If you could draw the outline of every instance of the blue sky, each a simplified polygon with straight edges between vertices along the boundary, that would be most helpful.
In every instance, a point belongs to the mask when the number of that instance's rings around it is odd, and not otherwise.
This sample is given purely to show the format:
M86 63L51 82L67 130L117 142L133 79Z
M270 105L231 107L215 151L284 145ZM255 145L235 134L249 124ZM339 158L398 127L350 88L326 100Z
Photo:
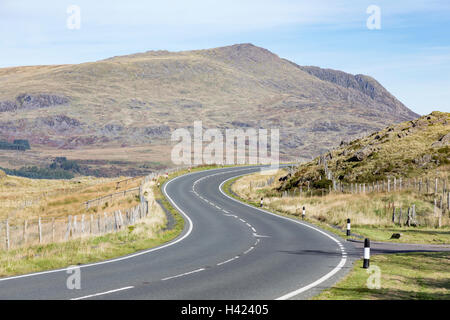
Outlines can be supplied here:
M209 0L168 0L164 1L112 0L53 0L0 0L0 67L25 65L77 63L99 60L113 56L153 50L166 50L175 51L208 48L248 42L268 49L282 57L303 65L311 65L370 75L375 78L406 105L419 114L425 114L435 110L450 111L450 1L406 1L344 0L340 1L236 0L219 1ZM365 24L369 14L365 10L371 5L377 5L381 11L381 30L369 30ZM71 5L77 5L81 10L81 28L76 30L67 29L67 8Z

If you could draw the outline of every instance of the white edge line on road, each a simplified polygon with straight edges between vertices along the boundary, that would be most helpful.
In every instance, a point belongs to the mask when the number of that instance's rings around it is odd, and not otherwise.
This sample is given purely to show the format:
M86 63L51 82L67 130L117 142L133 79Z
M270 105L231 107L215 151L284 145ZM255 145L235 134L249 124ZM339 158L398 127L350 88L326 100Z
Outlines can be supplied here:
M69 299L72 300L79 300L86 299L98 296L105 295L121 291L126 290L128 290L134 288L134 286L127 286L129 287L125 287L117 289L104 292L93 294L81 297Z
M94 263L77 266L80 268L83 268L102 265L125 260L150 253L173 245L183 240L191 234L193 227L192 221L187 214L178 207L172 199L166 192L167 185L181 177L192 174L197 173L195 172L179 176L173 179L168 181L164 186L163 191L164 195L168 198L172 205L185 217L188 222L189 226L187 232L181 237L173 241L161 246L140 252L122 257L110 260ZM59 272L67 271L68 268L57 269L28 274L4 278L0 278L0 282L22 278L30 277L48 274Z
M230 167L220 168L207 170L203 171L192 172L178 176L166 182L163 189L163 193L182 215L185 217L189 224L189 227L186 233L181 237L161 246L143 251L133 254L118 258L94 263L76 266L80 268L83 268L101 265L117 262L129 259L156 251L173 245L183 240L191 234L193 227L192 221L187 214L182 211L168 195L166 192L166 187L172 182L180 178L199 173L211 171L220 171L230 169ZM0 278L0 282L17 279L30 277L37 276L54 273L67 271L69 267L57 269L27 274L15 276ZM246 171L255 167L249 167L242 169L238 170L234 170L231 172ZM203 180L204 177L197 180L198 181Z
M314 282L308 285L291 292L284 295L280 297L275 299L276 300L286 300L295 296L312 288L318 285L331 277L341 269L345 264L347 259L344 256L340 261L338 265L330 272L325 275Z
M242 175L238 175L225 180L219 185L219 191L226 197L234 201L246 206L257 210L276 217L282 219L290 221L304 226L314 230L324 235L332 240L338 244L340 244L340 241L327 233L315 227L294 219L275 214L266 210L255 207L243 202L236 199L226 194L222 189L223 185L228 181L240 176ZM316 286L328 279L342 269L348 259L342 255L341 259L337 266L331 271L320 278L314 282L308 285L286 294L280 297L274 300L285 300L295 296Z

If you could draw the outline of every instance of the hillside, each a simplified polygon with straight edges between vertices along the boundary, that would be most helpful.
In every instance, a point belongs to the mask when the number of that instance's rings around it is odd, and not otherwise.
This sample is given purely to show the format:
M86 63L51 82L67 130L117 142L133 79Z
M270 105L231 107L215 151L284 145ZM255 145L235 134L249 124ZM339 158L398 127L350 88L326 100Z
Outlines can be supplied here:
M340 146L324 154L309 162L299 166L298 170L293 175L288 177L281 189L285 189L307 184L307 181L324 184L330 183L332 179L343 182L370 182L384 179L388 177L417 177L429 174L445 173L448 177L450 170L450 113L434 112L420 118L387 127L364 138L354 140L348 143L342 141Z
M281 58L267 50L250 44L239 44L231 46L204 50L176 52L153 51L75 65L30 66L0 69L0 140L11 141L18 139L29 140L32 149L22 153L1 151L0 166L7 167L49 162L52 156L66 156L71 159L96 160L113 159L117 160L142 159L170 163L170 131L182 127L192 128L194 120L203 120L203 126L222 129L239 127L280 128L281 138L280 150L282 159L308 159L324 152L342 140L377 130L391 124L418 117L394 97L375 80L367 76L348 74L340 71L300 66Z

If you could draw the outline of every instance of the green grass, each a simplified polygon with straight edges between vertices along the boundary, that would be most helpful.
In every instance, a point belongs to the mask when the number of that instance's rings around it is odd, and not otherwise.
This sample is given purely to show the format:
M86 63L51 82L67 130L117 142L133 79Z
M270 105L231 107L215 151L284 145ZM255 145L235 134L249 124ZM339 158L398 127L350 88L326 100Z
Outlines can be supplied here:
M371 257L371 264L381 268L381 289L369 289L366 284L369 276L366 269L362 269L362 260L356 261L352 270L346 277L333 287L324 291L312 299L319 300L331 300L406 299L450 299L450 252L435 252L431 253L415 253L388 255L377 255ZM398 242L449 243L449 229L404 228L396 227L388 228L360 227L351 230L369 237L373 240L387 240L393 232L400 232L404 234ZM236 199L257 207L260 204L237 197L231 190L232 184L242 177L237 177L226 182L223 188L224 192ZM345 238L345 233L332 227L325 223L307 218L306 221L316 225L323 229ZM275 213L292 218L301 219L297 215L271 210Z
M365 237L367 237L374 241L384 241L404 243L417 243L440 244L450 244L450 228L446 227L443 227L439 229L434 228L416 227L384 227L364 226L352 227L352 231ZM393 233L402 233L400 239L389 239Z
M76 265L96 262L114 258L158 246L171 240L177 236L181 231L178 223L174 229L156 233L156 236L149 238L147 232L137 231L139 228L144 230L148 228L144 223L140 223L133 228L118 232L91 238L74 240L66 242L32 246L25 248L20 248L8 251L0 251L0 277L10 276L55 269L67 267L71 265Z
M400 299L404 300L415 299L427 300L431 299L435 300L440 299L446 300L450 299L450 252L434 252L430 253L410 253L386 255L377 255L371 257L371 266L378 266L381 272L380 285L380 289L369 289L367 286L367 280L370 275L367 270L362 268L362 260L356 261L352 271L342 280L330 289L325 290L313 299L318 300L395 300Z

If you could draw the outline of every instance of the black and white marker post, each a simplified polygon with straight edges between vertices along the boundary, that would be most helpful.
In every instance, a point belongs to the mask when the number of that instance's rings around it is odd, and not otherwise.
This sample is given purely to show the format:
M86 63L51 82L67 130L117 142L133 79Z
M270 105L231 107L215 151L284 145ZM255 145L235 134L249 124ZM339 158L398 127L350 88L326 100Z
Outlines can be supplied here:
M369 268L370 260L370 240L367 238L365 238L364 245L364 253L363 268Z
M305 206L303 206L302 213L302 219L304 220L305 219L306 211Z
M263 198L261 198L260 205L260 207L263 207Z
M350 218L348 218L347 221L347 226L346 235L349 236L351 235L351 227Z

